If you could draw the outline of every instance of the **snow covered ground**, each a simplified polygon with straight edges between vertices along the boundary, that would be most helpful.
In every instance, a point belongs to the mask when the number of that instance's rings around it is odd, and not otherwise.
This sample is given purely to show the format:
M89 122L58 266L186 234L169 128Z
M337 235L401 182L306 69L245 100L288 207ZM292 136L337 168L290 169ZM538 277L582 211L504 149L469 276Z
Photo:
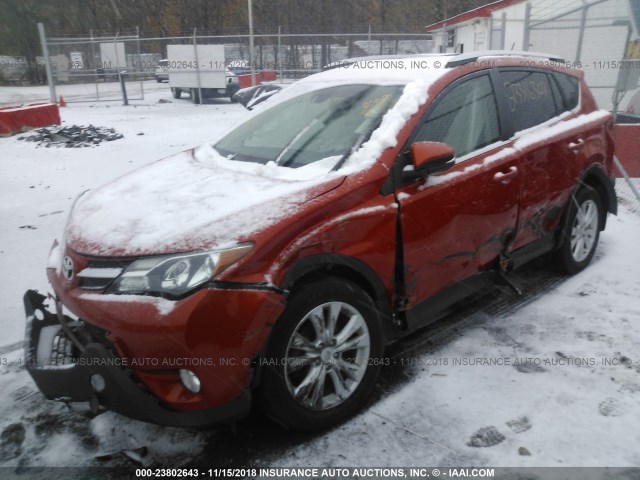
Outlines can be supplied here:
M276 432L270 422L254 417L240 423L237 436L228 430L191 430L150 426L109 413L91 419L81 411L43 399L20 364L24 322L21 296L28 287L48 291L44 268L52 240L60 235L70 206L77 194L140 166L202 143L247 114L246 110L225 100L211 100L207 106L193 106L188 99L172 100L166 84L128 108L116 103L73 104L60 112L65 124L92 125L116 128L125 138L90 148L44 148L20 139L21 135L0 139L0 261L3 265L0 292L0 461L0 466L208 465L349 466L635 466L640 465L640 272L640 216L623 205L619 217L611 217L591 267L568 280L554 277L550 288L529 288L523 302L501 310L491 298L474 304L471 312L439 323L393 347L374 401L358 416L332 431L308 436ZM546 278L544 261L522 271L523 283L534 285L536 277ZM15 94L32 99L41 94L22 88ZM6 89L1 89L0 103L8 103ZM173 103L156 103L161 97Z

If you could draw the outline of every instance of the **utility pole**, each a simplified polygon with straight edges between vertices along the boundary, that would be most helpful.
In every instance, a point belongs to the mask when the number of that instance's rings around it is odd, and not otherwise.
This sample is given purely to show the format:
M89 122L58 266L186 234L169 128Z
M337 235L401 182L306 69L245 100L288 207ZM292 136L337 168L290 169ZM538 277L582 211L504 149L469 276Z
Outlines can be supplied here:
M447 14L447 0L442 0L443 6L443 19L444 21L443 25L442 40L442 49L441 53L446 53L447 43L448 36L447 35L446 26L447 28L446 20L448 19Z
M251 85L254 86L256 85L255 69L254 64L254 40L253 25L252 4L252 0L248 0L248 9L249 31L249 56L251 68Z
M49 90L50 99L50 103L54 104L57 103L56 97L55 86L51 65L51 62L48 50L48 45L45 31L43 23L38 23L37 26L39 33L44 60Z

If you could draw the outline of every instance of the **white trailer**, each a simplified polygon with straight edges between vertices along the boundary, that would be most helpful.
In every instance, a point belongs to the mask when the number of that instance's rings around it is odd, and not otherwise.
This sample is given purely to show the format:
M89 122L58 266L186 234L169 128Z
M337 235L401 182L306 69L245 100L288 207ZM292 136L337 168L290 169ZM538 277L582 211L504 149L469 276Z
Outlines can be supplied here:
M197 45L194 49L194 45L167 45L167 52L169 84L174 98L180 98L183 91L189 93L193 103L201 103L199 98L222 97L228 96L230 99L240 87L237 77L226 69L224 50L224 45Z

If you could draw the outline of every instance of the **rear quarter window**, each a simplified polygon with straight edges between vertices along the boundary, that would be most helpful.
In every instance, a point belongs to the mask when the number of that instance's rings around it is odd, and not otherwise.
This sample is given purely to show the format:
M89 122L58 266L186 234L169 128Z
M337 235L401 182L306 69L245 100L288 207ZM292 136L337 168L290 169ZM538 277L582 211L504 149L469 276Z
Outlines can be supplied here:
M564 101L564 110L572 110L579 104L579 80L572 76L560 73L554 73L553 75L561 91Z

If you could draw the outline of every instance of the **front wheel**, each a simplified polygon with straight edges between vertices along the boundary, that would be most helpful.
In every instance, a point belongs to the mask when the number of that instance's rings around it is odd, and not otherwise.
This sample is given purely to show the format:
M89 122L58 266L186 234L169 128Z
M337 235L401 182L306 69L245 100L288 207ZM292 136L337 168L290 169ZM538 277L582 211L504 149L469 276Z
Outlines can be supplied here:
M273 418L287 428L298 430L315 430L329 427L343 421L365 403L373 388L380 369L383 346L379 315L375 305L367 293L358 286L347 281L332 279L305 285L293 294L285 311L274 328L265 360L261 390L264 407Z
M178 99L182 96L181 95L182 91L178 88L172 87L171 90L173 97L173 98Z
M556 253L557 266L563 273L574 274L580 272L589 264L595 252L604 215L601 198L595 190L589 187L584 187L571 197L567 220L561 232L562 237L560 246Z

